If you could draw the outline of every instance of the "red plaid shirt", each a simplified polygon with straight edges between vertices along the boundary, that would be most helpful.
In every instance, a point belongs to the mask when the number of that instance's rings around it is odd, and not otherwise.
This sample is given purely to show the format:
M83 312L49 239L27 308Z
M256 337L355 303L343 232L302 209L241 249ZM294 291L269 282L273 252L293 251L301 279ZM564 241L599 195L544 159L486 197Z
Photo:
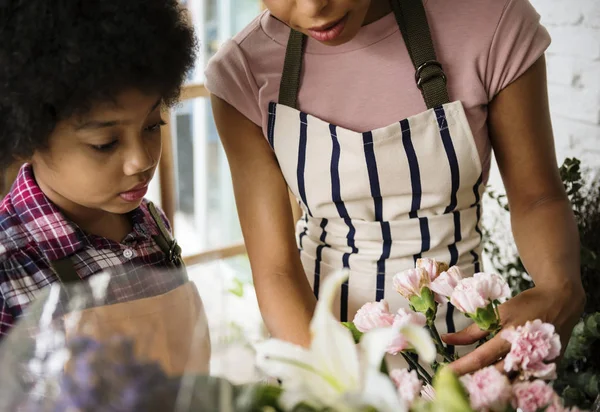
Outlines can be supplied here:
M151 237L159 234L159 230L147 207L147 201L131 213L133 229L121 243L86 233L69 221L43 193L36 182L30 165L23 165L11 190L0 205L0 339L11 328L17 318L22 315L25 308L43 288L58 280L48 262L69 257L82 280L98 272L111 272L111 279L104 298L105 304L122 302L166 293L183 283L182 278L164 273L169 266L166 257ZM163 213L163 219L170 230L168 222Z

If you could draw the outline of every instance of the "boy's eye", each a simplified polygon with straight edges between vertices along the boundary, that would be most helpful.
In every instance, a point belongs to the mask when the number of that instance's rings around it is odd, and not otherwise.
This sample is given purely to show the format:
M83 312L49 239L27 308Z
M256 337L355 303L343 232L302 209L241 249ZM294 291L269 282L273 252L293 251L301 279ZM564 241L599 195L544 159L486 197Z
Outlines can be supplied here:
M158 123L148 126L145 130L149 132L155 132L159 130L160 130L161 127L166 125L167 123L163 120L161 119Z
M106 144L100 145L92 145L92 148L97 151L102 152L108 152L112 150L116 145L117 144L117 140L115 140L111 142Z

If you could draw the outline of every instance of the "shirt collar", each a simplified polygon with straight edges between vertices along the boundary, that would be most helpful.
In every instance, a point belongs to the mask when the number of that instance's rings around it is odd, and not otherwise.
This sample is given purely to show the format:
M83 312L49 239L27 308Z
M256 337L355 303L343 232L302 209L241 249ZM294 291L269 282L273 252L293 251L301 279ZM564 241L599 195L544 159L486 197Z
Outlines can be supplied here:
M133 230L128 237L131 236L136 239L148 239L161 234L158 227L148 208L148 202L145 198L138 208L134 209L130 214L133 226Z
M49 260L54 261L69 257L87 247L97 248L118 248L119 245L103 237L87 234L63 215L56 205L52 203L42 191L36 181L30 164L25 164L20 170L9 195L16 214L27 231L33 238L40 249ZM126 236L122 243L127 244L146 239L159 234L144 200L140 207L131 212L133 227L132 232Z

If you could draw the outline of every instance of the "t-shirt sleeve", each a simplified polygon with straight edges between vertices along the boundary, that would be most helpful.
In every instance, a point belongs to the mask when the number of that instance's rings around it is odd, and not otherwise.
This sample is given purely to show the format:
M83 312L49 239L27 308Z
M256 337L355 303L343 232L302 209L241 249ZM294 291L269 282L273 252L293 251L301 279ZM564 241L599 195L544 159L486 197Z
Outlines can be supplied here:
M502 90L518 78L542 56L550 43L550 37L547 31L540 23L540 16L528 0L508 0L500 18L491 43L486 71L486 90L490 101Z
M258 87L243 52L238 44L233 40L229 40L221 46L217 53L210 60L205 71L207 89L213 94L230 104L251 121L260 126L261 124L261 113L258 102Z

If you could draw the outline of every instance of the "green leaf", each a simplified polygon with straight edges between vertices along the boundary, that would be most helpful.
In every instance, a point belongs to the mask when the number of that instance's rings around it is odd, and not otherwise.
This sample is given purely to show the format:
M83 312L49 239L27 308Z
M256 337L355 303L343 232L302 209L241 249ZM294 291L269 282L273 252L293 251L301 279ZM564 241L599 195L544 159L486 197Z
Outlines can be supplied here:
M353 322L342 322L343 327L344 326L351 331L352 335L354 339L355 343L359 343L362 336L363 336L363 332L359 331L356 327Z
M600 379L598 375L597 374L587 373L587 379L588 377L587 383L585 387L585 390L589 396L596 397L599 395L600 391Z
M384 356L381 363L380 372L385 375L388 376L390 371L389 370L385 356Z
M592 315L587 317L585 321L586 333L590 336L596 337L600 337L600 316L596 316Z
M563 391L561 396L567 406L581 405L585 403L586 397L584 393L580 389L569 386L567 386Z
M318 412L318 410L311 406L304 403L303 403L296 405L292 410L292 412Z
M433 403L420 399L418 399L411 405L410 412L432 412L433 410Z
M244 293L244 283L237 278L234 278L233 283L234 281L234 285L229 289L228 288L228 292L239 297L243 297Z
M419 296L413 296L410 300L411 309L417 312L424 314L427 318L428 322L434 320L437 310L437 306L435 301L433 292L427 287L423 287L420 292L422 294Z
M467 393L456 375L452 372L450 368L447 367L440 370L434 378L433 386L436 394L432 410L434 412L473 412L468 397Z
M493 331L498 329L499 324L499 320L496 312L494 308L494 304L490 303L486 308L482 308L478 309L475 315L470 318L478 325L481 330L488 331Z
M281 387L272 385L253 384L251 385L240 387L241 392L236 401L236 411L244 411L251 412L265 409L270 409L273 411L283 411L279 405L279 398L283 391Z

